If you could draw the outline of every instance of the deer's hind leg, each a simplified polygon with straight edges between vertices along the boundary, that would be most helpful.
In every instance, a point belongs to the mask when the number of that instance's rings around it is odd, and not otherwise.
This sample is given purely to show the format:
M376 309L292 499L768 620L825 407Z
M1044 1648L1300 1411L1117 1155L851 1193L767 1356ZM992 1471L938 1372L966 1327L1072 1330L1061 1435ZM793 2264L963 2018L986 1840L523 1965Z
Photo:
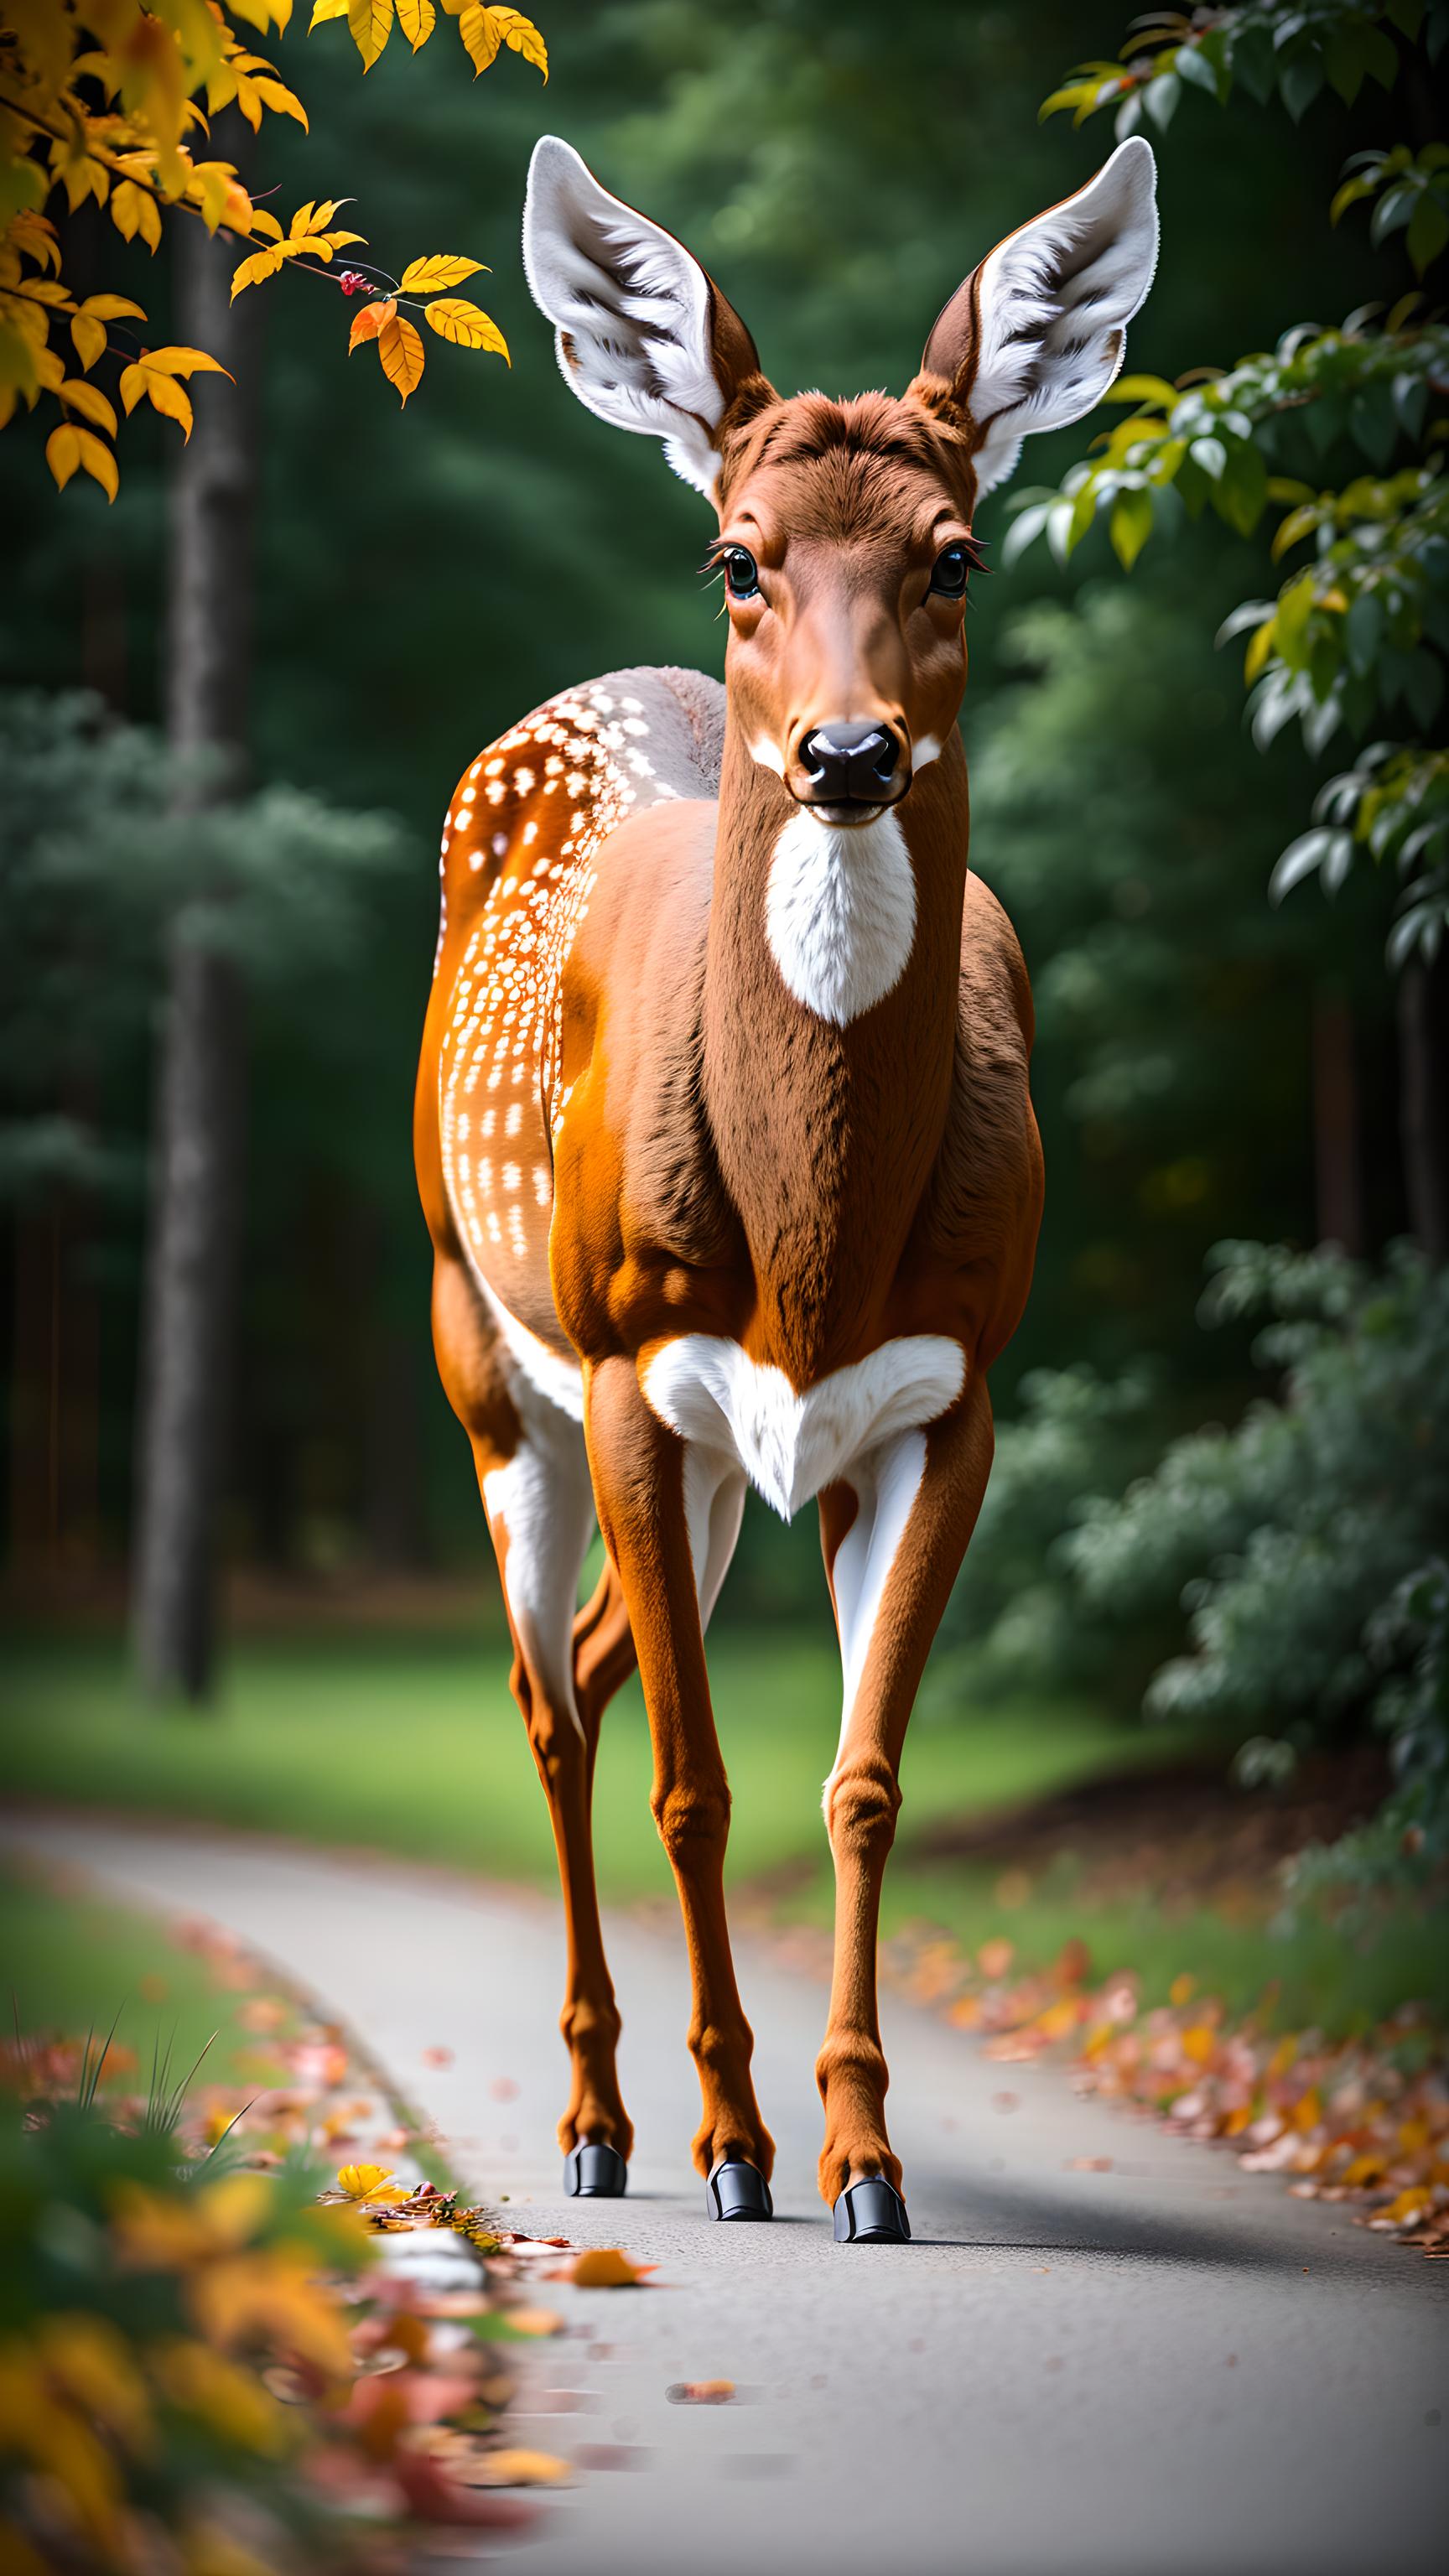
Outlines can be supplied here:
M627 2161L634 2135L619 2092L615 2062L620 2020L604 1950L592 1860L591 1797L600 1718L607 1701L633 1664L627 1619L612 1568L586 1610L576 1613L576 1589L596 1520L582 1426L521 1374L461 1260L439 1252L434 1279L434 1339L443 1385L472 1443L483 1504L499 1567L514 1649L511 1681L549 1807L563 1896L567 1947L566 1990L560 2026L572 2061L572 2092L557 2134L565 2153L590 2140L610 2145Z

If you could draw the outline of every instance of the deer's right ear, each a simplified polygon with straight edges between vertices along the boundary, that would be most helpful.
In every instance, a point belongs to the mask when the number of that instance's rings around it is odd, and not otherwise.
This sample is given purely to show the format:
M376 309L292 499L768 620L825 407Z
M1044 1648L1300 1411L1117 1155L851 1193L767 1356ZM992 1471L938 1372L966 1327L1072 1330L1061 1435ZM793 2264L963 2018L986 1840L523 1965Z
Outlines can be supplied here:
M755 378L766 393L752 336L700 266L672 235L604 190L572 146L552 136L541 138L532 155L523 223L523 263L533 298L555 327L560 370L580 400L600 417L626 429L659 436L673 469L707 497L712 496L721 460L715 434L742 387Z

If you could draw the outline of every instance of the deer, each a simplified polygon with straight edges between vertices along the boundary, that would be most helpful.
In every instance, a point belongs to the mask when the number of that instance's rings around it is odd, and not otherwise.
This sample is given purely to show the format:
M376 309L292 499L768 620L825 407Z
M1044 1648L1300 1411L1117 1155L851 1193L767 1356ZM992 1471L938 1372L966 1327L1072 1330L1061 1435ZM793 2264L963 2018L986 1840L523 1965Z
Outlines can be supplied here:
M563 1901L570 2098L558 2132L571 2197L621 2196L634 2140L616 2069L621 2020L605 1953L591 1842L591 1797L603 1710L638 1663L653 1749L652 1813L678 1889L693 1994L688 2036L702 2103L691 2153L712 2219L768 2221L774 2146L758 2105L723 1896L730 1793L712 1706L704 1640L753 1487L784 1518L814 1500L842 1662L842 1725L822 1804L836 1887L832 1984L816 2075L825 2121L817 2179L839 2243L908 2241L902 2169L887 2133L876 1967L881 1884L899 1813L902 1747L931 1644L978 1518L994 1450L988 1376L1025 1311L1042 1208L1043 1166L1028 1084L1033 1004L1019 943L999 902L968 866L968 778L960 732L976 505L1013 471L1024 435L1079 420L1111 386L1156 265L1155 161L1143 139L1126 140L1087 184L998 243L945 303L903 396L777 392L739 315L681 242L608 191L566 141L545 136L532 153L523 226L523 268L573 394L605 423L660 439L668 463L713 506L728 625L724 685L694 669L632 666L566 688L494 740L458 781L441 838L441 921L416 1094L416 1171L434 1254L432 1321L441 1384L469 1439L513 1641L512 1686L551 1815ZM596 1525L606 1552L596 1591L577 1606Z

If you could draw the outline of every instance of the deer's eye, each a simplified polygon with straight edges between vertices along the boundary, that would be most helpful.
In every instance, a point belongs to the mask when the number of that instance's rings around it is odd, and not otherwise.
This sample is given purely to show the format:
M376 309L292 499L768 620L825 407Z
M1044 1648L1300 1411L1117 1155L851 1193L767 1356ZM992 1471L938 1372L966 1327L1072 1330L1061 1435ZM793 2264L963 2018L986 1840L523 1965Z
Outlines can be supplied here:
M946 547L937 559L932 573L929 589L934 594L952 598L961 598L966 591L969 565L966 546L956 543Z
M722 558L727 592L733 599L742 600L757 596L759 592L758 567L752 554L742 546L731 546L725 550Z

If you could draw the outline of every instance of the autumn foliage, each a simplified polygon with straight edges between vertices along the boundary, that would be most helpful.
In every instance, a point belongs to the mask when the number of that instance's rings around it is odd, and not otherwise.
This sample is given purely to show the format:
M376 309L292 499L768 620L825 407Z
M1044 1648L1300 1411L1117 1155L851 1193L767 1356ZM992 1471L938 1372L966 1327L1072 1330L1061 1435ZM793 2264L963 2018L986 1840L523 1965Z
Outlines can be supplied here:
M381 267L333 265L366 236L336 219L350 198L314 199L284 223L210 147L210 119L233 106L258 134L267 115L308 123L303 103L252 43L286 33L294 0L171 0L160 10L129 0L0 0L0 428L22 410L47 422L46 458L60 488L80 472L116 497L119 417L144 402L190 434L192 411L184 382L197 371L224 371L204 350L148 346L140 333L148 314L132 297L104 290L78 297L66 272L66 220L91 202L106 210L121 239L159 248L165 219L195 220L248 248L235 270L232 296L293 266L367 303L353 322L349 346L375 338L384 372L405 402L422 377L425 344L410 311L451 346L508 356L502 333L479 305L446 292L480 270L483 263L451 254L412 260L397 277ZM378 60L396 25L416 53L436 29L434 0L315 0L310 27L344 18L366 71ZM547 76L547 48L537 28L517 9L443 2L477 74L511 51Z

